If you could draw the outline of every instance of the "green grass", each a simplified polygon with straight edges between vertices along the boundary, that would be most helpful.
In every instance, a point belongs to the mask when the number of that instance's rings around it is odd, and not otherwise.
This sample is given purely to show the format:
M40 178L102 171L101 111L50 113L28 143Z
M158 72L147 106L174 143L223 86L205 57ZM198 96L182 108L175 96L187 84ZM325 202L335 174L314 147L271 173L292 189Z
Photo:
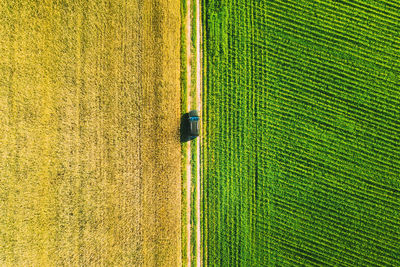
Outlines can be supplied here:
M189 12L186 0L181 2L181 56L181 111L182 115L188 112L187 107L188 102L190 98L190 109L192 110L197 109L196 102L196 64L197 60L196 55L196 0L191 0L190 3L191 32L190 36L190 40L187 40L187 12ZM182 143L182 156L181 160L182 168L182 266L188 266L187 255L187 239L189 235L187 228L187 194L190 194L190 261L192 265L196 265L196 259L197 255L196 248L196 228L198 223L196 220L196 195L197 191L196 187L197 181L197 140L192 140L190 147L191 184L191 191L188 193L187 182L187 163L189 154L188 153L188 143ZM190 41L190 76L190 87L189 84L188 78L187 53L187 42Z
M400 5L393 1L287 1L203 0L204 37L204 143L202 159L203 163L203 229L205 263L211 266L232 266L343 265L347 266L400 265L400 150L399 146L400 104L399 76L400 72Z

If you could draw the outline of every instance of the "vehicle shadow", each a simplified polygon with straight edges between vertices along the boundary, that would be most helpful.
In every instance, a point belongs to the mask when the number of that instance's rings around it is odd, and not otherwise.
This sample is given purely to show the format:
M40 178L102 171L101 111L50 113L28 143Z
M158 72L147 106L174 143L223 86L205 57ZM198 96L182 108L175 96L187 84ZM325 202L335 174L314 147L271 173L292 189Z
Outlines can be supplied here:
M191 140L189 134L189 115L190 114L186 113L181 116L180 129L180 142L183 143Z

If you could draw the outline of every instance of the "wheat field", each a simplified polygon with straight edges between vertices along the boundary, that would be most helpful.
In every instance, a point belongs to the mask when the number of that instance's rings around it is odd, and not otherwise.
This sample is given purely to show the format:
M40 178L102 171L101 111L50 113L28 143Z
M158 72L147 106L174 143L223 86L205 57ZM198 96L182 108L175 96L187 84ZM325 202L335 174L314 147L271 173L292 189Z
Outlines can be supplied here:
M0 265L38 266L81 265L112 265L172 266L181 264L181 176L179 130L180 102L180 1L61 1L1 1L0 6L0 245Z

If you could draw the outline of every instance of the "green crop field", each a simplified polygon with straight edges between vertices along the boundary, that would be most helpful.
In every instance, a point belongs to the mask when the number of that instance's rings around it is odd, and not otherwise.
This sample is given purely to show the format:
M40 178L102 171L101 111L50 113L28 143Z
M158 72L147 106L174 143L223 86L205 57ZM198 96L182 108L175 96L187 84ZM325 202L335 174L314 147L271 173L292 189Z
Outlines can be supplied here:
M205 120L203 126L203 221L204 261L210 266L281 266L296 265L319 266L400 266L400 150L399 146L400 124L400 3L396 1L359 0L331 1L203 0L204 73L203 112Z

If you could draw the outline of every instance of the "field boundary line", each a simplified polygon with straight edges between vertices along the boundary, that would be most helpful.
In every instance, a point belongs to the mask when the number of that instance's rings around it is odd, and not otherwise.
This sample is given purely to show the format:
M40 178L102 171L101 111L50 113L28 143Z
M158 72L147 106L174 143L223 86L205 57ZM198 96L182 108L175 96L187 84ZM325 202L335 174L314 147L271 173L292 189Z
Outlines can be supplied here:
M189 141L187 145L186 177L187 189L187 201L186 205L187 205L186 211L187 223L186 228L187 226L187 266L190 267L191 265L191 163L190 165L191 157L191 146ZM187 82L187 111L190 111L191 105L191 93L190 95L191 89L191 56L191 0L186 0L187 5L186 20L186 60Z

